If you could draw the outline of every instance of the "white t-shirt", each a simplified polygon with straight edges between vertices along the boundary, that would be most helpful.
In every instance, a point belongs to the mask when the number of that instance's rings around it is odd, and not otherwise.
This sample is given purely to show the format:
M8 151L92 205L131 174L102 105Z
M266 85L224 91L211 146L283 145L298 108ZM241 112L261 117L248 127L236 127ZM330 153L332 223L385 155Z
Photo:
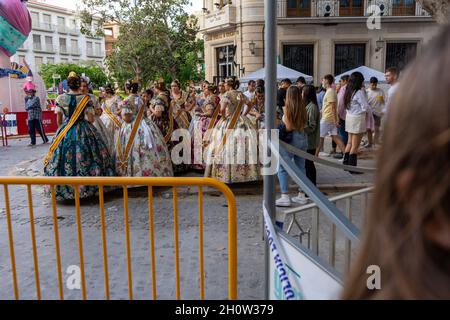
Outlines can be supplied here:
M247 90L247 91L244 92L245 97L249 100L247 101L252 101L254 99L256 92L251 92ZM247 105L245 105L244 109L243 107L243 112L242 112L243 114L247 113L249 106Z
M255 95L255 91L253 92L251 92L247 90L247 91L244 92L244 95L248 98L246 99L251 100L253 99Z
M384 111L385 107L385 95L382 89L378 88L374 90L370 89L367 91L368 101L369 104L374 115L381 116L381 113Z
M365 90L361 89L356 92L353 96L350 103L350 108L346 112L352 115L359 115L367 112L370 108L370 106L368 102L367 97Z
M385 114L387 114L390 108L390 106L392 102L392 100L396 93L398 89L399 84L398 82L393 85L392 85L388 91L388 95L387 100L384 111Z

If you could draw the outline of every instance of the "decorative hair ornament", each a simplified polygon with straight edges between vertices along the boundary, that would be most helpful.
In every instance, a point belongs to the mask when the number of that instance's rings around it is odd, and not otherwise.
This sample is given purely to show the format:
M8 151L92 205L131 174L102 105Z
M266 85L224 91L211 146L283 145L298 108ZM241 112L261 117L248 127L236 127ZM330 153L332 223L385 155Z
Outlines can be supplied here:
M80 77L82 81L88 84L90 84L90 78L84 75L83 75Z
M130 108L126 107L124 107L123 109L122 107L121 114L123 116L127 114L133 114L133 112Z
M71 71L69 74L68 78L78 78L77 74L75 73L77 72Z

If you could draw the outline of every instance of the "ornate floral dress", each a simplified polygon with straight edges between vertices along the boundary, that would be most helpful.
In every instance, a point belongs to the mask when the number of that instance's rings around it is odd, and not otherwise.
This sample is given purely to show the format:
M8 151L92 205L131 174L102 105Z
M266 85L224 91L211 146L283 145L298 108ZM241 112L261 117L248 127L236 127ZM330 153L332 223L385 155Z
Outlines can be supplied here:
M98 110L102 110L101 106L96 96L92 94L88 94L91 98L95 112L93 125L97 130L100 136L107 147L110 154L112 156L114 151L114 147L113 149L114 144L112 140L109 136L108 131L106 127L101 119L101 116L98 116L97 113Z
M192 139L192 168L196 170L205 170L204 153L204 146L208 144L214 126L220 118L220 106L217 104L218 98L214 95L203 98L201 106L197 104L194 110L194 114L189 131Z
M122 99L119 96L115 95L110 98L106 98L102 105L102 109L103 111L100 117L107 131L108 141L108 147L110 150L114 150L114 146L117 133L120 129L121 121L120 117L115 114L119 111L122 103Z
M170 154L172 151L181 141L172 141L172 135L174 131L180 129L179 122L175 120L174 113L173 114L169 96L165 93L161 93L152 99L150 104L152 108L156 111L161 113L161 116L152 115L151 120L157 125L161 132L168 147ZM189 168L189 164L182 163L176 164L172 162L174 174L186 172ZM183 155L181 153L180 157Z
M163 136L157 125L145 116L145 107L141 98L136 95L132 95L123 101L123 108L131 109L133 113L133 121L130 123L123 122L117 138L115 149L116 169L120 176L149 177L168 177L173 176L173 171L169 152Z
M205 177L212 177L226 183L239 183L243 182L256 181L261 179L260 168L258 157L258 135L256 131L248 118L242 115L242 110L245 104L245 99L242 93L236 90L232 90L224 94L221 99L221 108L225 111L222 118L218 122L215 127L211 137L211 142L208 147L206 153L206 164Z
M56 100L57 107L55 112L63 114L63 123L56 133L51 149L55 146L55 150L47 155L44 171L44 176L63 176L86 177L111 176L115 176L114 165L106 145L98 132L92 124L86 119L88 115L94 113L92 102L90 98L83 110L75 120L77 107L86 95L62 94ZM65 185L56 187L56 197L57 201L75 199L73 187ZM98 194L98 186L81 186L79 189L80 198L87 198ZM66 127L70 127L64 136L59 135L66 130ZM46 189L47 196L50 194L50 190ZM70 126L72 118L75 122ZM58 144L58 137L62 138Z
M181 91L180 97L177 98L172 95L170 105L172 113L174 119L177 123L179 128L182 128L188 130L190 126L191 119L191 115L185 108L187 103L191 104L195 103L192 97L190 97L188 93L184 91Z
M249 113L247 115L253 125L256 129L263 129L264 127L264 123L265 109L264 102L260 103L255 99L253 101L254 105L251 107L251 111L261 114L261 118L257 120L256 116Z

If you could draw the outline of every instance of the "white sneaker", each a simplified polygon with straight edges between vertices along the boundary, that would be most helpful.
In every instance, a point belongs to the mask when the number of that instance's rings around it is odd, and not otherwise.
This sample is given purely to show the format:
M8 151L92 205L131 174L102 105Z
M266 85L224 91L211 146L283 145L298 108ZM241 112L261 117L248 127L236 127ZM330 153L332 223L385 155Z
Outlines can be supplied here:
M291 205L291 201L289 196L287 195L282 195L281 198L276 201L276 206L281 207L290 207Z
M328 157L331 155L328 153L324 152L320 152L319 155L319 157Z
M292 198L292 202L294 202L298 204L303 205L307 204L309 201L309 200L303 192L299 192L298 196Z

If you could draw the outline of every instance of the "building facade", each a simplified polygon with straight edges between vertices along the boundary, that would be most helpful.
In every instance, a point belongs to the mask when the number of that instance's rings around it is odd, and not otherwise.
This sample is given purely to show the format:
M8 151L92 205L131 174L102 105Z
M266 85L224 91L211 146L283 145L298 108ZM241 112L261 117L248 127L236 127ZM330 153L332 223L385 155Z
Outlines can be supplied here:
M114 46L114 45L118 40L120 29L119 25L116 23L108 23L110 24L105 24L103 28L105 36L105 48L106 56L108 56L112 53Z
M33 71L39 71L41 65L45 63L77 63L89 61L97 64L102 65L105 57L105 41L103 37L89 37L80 33L80 23L76 11L74 11L37 1L28 1L28 9L32 18L32 30L27 40L17 52L13 59L16 62L20 63L25 59Z
M395 66L402 69L417 55L438 30L438 25L428 13L414 0L277 0L277 27L277 50L279 63L313 77L316 84L320 83L320 79L326 74L337 75L362 65L382 71L388 67ZM203 13L199 16L201 32L205 41L205 56L206 78L212 82L230 76L242 77L264 66L264 0L204 0ZM374 12L377 17L372 16Z

